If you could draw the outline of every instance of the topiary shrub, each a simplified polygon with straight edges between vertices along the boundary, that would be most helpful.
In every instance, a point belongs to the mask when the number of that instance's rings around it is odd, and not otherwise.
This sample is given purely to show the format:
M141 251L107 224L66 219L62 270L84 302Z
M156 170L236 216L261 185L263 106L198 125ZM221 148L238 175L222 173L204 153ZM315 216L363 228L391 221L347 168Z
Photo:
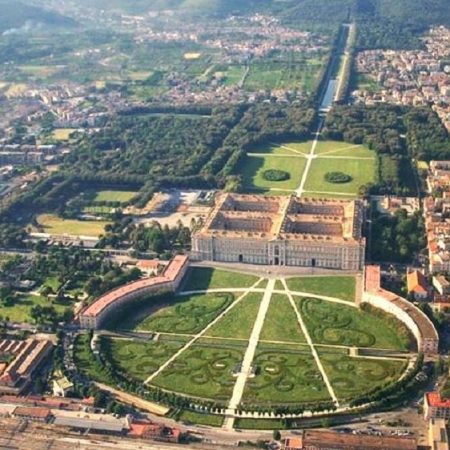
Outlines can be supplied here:
M341 172L327 172L324 177L325 180L330 183L341 184L347 183L352 181L352 177L349 175L345 173Z
M270 169L263 172L263 178L268 181L272 181L276 182L279 181L284 181L290 179L290 175L288 172L276 169Z

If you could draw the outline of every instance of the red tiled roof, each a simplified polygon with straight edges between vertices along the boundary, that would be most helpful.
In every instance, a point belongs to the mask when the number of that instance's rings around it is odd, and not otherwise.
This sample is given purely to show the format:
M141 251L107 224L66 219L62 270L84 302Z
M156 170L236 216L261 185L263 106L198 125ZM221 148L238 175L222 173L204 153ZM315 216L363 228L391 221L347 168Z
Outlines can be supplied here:
M369 292L377 292L380 288L381 274L381 270L379 265L368 265L365 269L365 290Z
M299 437L295 437L297 438L289 438L285 440L285 448L293 449L297 449L302 450L303 448L303 439Z
M25 407L19 406L14 409L13 414L13 415L17 415L23 417L30 417L46 419L51 413L49 409L48 408L32 407Z
M162 276L138 280L125 285L109 292L100 297L85 310L82 314L85 316L90 316L95 317L105 308L127 294L154 286L161 285L175 280L178 274L188 260L187 256L181 255L176 255L170 262L166 268Z
M419 271L414 271L407 274L407 286L408 292L412 292L422 294L427 294L427 284L425 276Z
M152 259L154 260L139 260L136 264L137 267L152 269L155 269L159 267L160 261L158 260Z
M429 405L432 407L446 408L450 408L450 399L442 399L439 392L436 391L432 392L426 393L426 397Z

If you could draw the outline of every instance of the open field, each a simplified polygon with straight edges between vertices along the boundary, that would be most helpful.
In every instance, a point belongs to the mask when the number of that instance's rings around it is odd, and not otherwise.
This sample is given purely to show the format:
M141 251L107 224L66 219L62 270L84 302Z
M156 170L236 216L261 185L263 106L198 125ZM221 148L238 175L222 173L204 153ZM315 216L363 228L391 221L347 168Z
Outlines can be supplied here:
M242 79L245 72L245 67L241 65L229 65L223 70L218 71L214 73L214 77L222 82L226 86L232 86L237 85Z
M3 303L0 307L0 315L5 318L8 317L11 322L20 323L26 322L31 323L31 309L35 306L53 306L57 313L63 313L67 308L71 308L72 304L69 302L63 302L50 301L45 297L38 295L29 295L23 294L15 298L14 303L10 306L5 306Z
M296 404L331 400L328 391L308 346L291 347L287 349L283 346L271 346L264 344L259 344L254 362L258 369L257 375L253 378L248 380L244 394L243 403L248 404Z
M293 291L306 292L313 294L327 296L337 298L351 302L355 302L355 291L356 279L352 276L328 276L324 277L306 277L290 278L286 279L286 283L289 289Z
M249 339L260 305L262 294L256 293L249 293L229 312L211 328L210 328L205 336L221 337L226 338L230 338Z
M70 139L70 135L78 130L71 128L58 128L53 130L52 135L53 139L57 140L58 141L66 141Z
M182 287L182 291L203 290L217 288L238 288L251 287L259 278L251 275L210 268L195 268L190 268L185 281Z
M235 346L231 347L216 345L209 345L195 344L188 349L178 358L173 362L152 381L153 385L166 389L190 395L196 397L211 399L218 401L226 401L230 398L235 381L231 371L242 361L245 348L244 346L240 349Z
M179 417L178 420L187 424L193 424L209 426L217 427L221 427L224 420L224 416L209 414L202 414L197 412L184 410Z
M339 400L348 400L364 394L373 389L398 379L407 366L407 361L375 359L352 357L345 354L339 353L332 349L320 348L318 351L322 362L335 392Z
M152 341L148 342L134 342L130 340L120 339L108 339L103 340L102 346L107 348L106 352L111 362L121 371L130 375L134 378L140 381L145 381L149 375L157 370L159 366L169 359L184 343L183 341L173 341L156 342Z
M386 349L405 350L409 349L409 337L403 325L393 317L379 314L375 314L348 306L315 299L301 298L298 302L299 308L314 343L349 346L382 348Z
M215 294L210 294L187 296L181 296L173 297L172 301L166 306L163 305L160 309L137 325L137 329L143 331L147 331L169 333L192 334L198 333L234 300L233 294L227 293L217 293Z
M365 159L343 158L336 159L320 157L313 160L310 169L305 186L305 191L320 192L339 192L354 195L358 194L360 187L375 180L375 172L376 162L375 158L371 159ZM324 179L325 174L329 172L342 172L351 176L352 180L346 183L330 183Z
M314 58L304 59L304 55L294 52L290 52L273 59L267 59L257 60L251 63L249 74L244 85L245 89L251 91L279 89L296 89L309 92L313 90L316 83L316 79L322 65L320 57Z
M266 193L272 189L289 190L295 190L300 183L302 174L306 164L306 159L300 155L288 156L275 156L268 152L266 156L253 156L247 155L240 167L240 175L242 175L244 188L246 190L255 192ZM266 170L280 170L286 172L290 175L290 179L283 181L270 181L265 179L263 175Z
M291 305L287 296L282 294L273 294L271 300L268 312L266 316L260 337L261 340L266 341L276 341L305 342L305 338L299 326L295 312Z
M341 141L323 140L319 140L317 145L315 149L315 153L321 156L334 156L354 158L375 158L376 154L366 146L362 145L357 145Z
M241 418L237 418L234 425L236 429L262 430L281 430L284 428L283 419L259 419Z
M104 233L105 226L111 222L104 221L85 221L61 218L53 214L41 214L36 219L41 228L34 227L33 231L47 233L53 235L65 235L63 234L78 236L91 236L96 237Z
M94 199L95 202L116 202L125 203L131 200L138 193L135 191L109 190L102 190L96 192Z

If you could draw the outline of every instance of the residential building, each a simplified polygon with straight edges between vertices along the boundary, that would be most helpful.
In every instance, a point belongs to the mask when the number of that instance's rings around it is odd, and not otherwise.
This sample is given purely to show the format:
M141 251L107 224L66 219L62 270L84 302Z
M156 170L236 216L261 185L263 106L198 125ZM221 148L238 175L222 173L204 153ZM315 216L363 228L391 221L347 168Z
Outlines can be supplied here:
M432 450L449 450L449 444L448 435L446 427L446 420L441 418L431 418L428 423L428 443L431 449Z
M450 399L442 398L438 391L434 391L425 393L424 400L424 416L426 420L433 419L441 419L450 420Z
M408 293L412 294L415 300L420 301L428 299L428 284L426 278L423 273L417 270L407 273L407 289Z
M432 281L433 283L434 288L437 290L440 295L446 296L450 294L450 283L445 276L441 275L437 275L439 276L434 276Z

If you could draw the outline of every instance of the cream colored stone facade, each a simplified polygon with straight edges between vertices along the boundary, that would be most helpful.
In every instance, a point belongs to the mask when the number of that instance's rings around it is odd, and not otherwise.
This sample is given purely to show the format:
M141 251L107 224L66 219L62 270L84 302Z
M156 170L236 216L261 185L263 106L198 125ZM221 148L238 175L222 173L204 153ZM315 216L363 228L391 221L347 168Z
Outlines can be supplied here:
M356 271L361 270L364 264L365 240L361 234L364 211L362 202L358 200L353 201L300 199L294 196L284 197L272 197L252 195L222 194L217 197L215 206L201 230L193 236L192 258L202 260L249 263L254 264L316 267Z

